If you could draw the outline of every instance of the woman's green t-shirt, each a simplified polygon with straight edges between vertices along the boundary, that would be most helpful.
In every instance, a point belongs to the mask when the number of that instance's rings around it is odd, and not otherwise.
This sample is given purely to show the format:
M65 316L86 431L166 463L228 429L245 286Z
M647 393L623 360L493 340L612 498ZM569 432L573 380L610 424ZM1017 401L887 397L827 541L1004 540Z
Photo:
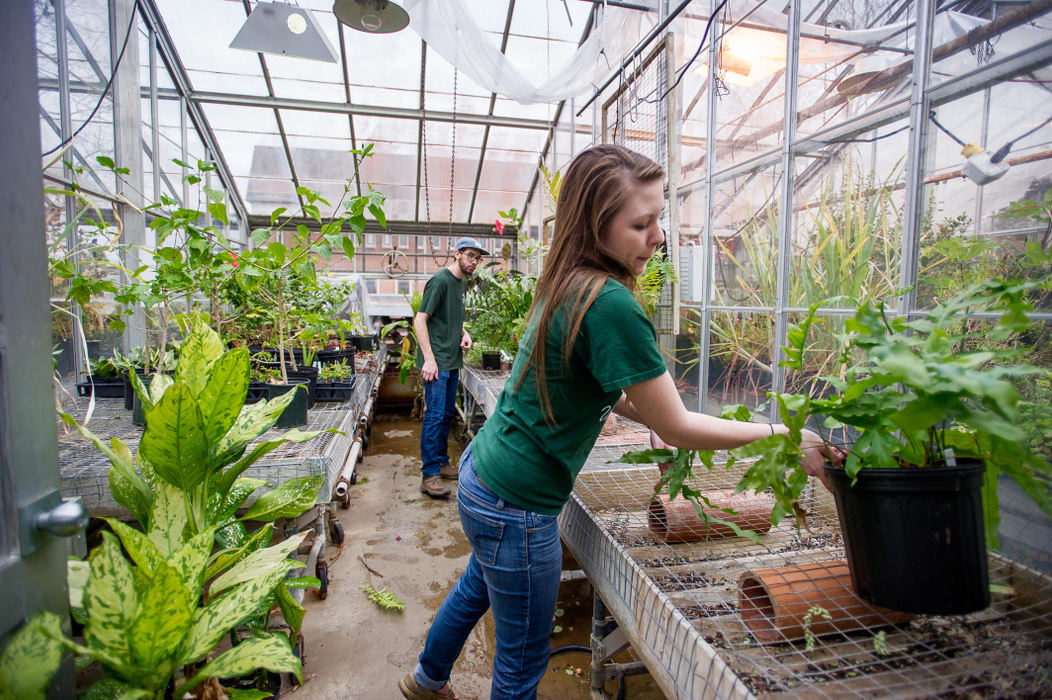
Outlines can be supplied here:
M554 312L546 344L546 382L554 423L547 423L541 407L533 367L518 381L533 345L537 313L521 343L512 372L501 393L494 414L488 418L471 445L476 472L488 488L511 503L536 513L556 515L568 499L577 475L599 435L606 418L621 395L623 387L657 377L667 371L656 343L655 329L630 291L616 280L608 279L584 316L568 365L561 357L566 318L564 308Z

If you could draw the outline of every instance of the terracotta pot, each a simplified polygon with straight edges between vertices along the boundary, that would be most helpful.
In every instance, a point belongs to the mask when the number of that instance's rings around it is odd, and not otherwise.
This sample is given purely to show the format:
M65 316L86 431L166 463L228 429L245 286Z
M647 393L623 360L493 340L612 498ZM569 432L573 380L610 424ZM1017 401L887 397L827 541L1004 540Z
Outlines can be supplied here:
M738 580L739 612L755 638L763 643L792 641L806 637L804 619L811 607L821 607L830 614L830 620L814 613L809 624L810 632L816 636L901 623L913 618L913 614L889 610L866 603L853 593L847 560L836 560L743 572Z
M693 503L683 498L670 499L666 493L652 499L648 508L648 523L650 533L658 540L666 543L687 542L736 535L726 524L705 521L698 514ZM774 503L772 498L766 494L733 493L730 489L702 491L701 496L707 499L715 508L703 508L708 515L736 524L739 528L753 530L761 535L771 528L770 516ZM719 508L732 508L736 514L723 513Z

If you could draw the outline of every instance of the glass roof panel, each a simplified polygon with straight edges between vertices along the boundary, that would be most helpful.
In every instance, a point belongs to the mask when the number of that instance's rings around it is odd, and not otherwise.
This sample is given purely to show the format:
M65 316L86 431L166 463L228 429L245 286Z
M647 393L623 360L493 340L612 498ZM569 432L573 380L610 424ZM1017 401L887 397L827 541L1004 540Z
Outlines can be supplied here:
M362 101L354 94L354 85L375 87L396 88L419 91L422 42L418 34L411 31L404 31L392 34L375 35L344 28L344 48L347 58L349 80L352 86L352 97L357 102ZM335 23L335 18L330 14L331 21ZM375 60L381 55L384 60Z
M538 8L536 0L527 3L518 0L510 32L517 37L526 36L573 42L575 47L582 34L589 14L593 7L593 3L569 0L565 3L561 0L544 0L544 9ZM567 7L572 20L567 17Z
M195 90L239 94L266 95L267 91L256 53L228 48L247 16L240 3L205 0L155 0Z

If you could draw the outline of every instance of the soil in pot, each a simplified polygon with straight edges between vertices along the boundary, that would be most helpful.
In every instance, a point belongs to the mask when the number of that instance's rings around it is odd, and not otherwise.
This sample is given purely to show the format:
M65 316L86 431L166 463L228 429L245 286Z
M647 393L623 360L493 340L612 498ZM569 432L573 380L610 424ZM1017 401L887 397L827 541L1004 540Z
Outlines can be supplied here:
M960 460L959 466L936 468L861 469L855 486L842 468L827 466L826 471L832 478L837 509L855 591L866 601L895 610L934 615L963 614L985 609L990 603L987 557L981 493L985 464L974 460Z

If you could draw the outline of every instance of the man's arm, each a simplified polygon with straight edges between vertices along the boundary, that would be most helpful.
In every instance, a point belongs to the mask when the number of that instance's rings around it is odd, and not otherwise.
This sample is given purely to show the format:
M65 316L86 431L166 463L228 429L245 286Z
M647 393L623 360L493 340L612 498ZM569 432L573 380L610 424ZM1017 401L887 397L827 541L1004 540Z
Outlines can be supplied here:
M424 360L421 370L421 376L424 381L432 381L437 378L438 370L434 355L432 350L427 325L430 315L423 312L418 312L414 317L413 324L416 335L417 343Z
M462 350L467 350L471 349L472 345L472 340L470 335L466 329L463 329L461 341L460 346Z

